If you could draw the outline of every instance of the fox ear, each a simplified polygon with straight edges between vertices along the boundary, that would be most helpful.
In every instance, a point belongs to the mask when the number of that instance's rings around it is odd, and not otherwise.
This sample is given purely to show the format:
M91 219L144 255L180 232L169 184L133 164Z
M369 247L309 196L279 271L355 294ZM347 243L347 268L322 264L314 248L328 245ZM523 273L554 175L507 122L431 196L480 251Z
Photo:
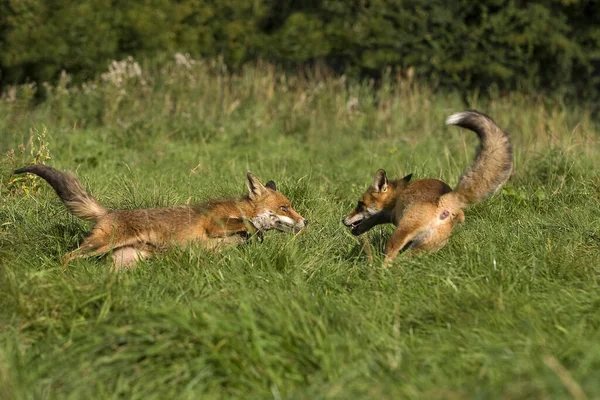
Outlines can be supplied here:
M254 200L266 193L266 188L252 173L248 171L247 174L247 182L246 182L249 194L250 200Z
M386 172L382 169L381 169L377 171L375 178L372 184L373 189L377 192L386 192L388 188L388 180L386 174Z
M274 181L272 180L271 180L267 182L265 186L270 189L275 190L273 191L277 191L276 185Z
M402 180L406 182L406 183L410 182L411 179L413 174L412 173L402 178Z

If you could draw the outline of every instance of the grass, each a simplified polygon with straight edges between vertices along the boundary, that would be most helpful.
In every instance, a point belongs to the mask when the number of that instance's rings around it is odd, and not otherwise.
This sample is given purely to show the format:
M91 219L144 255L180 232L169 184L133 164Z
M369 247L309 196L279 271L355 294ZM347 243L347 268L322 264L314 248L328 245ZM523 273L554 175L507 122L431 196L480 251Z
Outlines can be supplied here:
M3 398L263 398L286 399L407 398L600 398L600 196L598 130L584 109L514 95L486 100L472 99L470 106L486 112L511 134L515 152L516 173L502 193L466 211L466 223L456 230L449 244L438 253L399 258L391 268L382 268L382 251L392 226L376 228L362 239L351 236L340 222L380 167L393 176L436 177L453 185L474 154L476 140L473 133L443 126L444 117L465 107L454 94L434 94L425 87L390 76L377 89L330 78L318 82L279 74L269 66L249 67L236 76L225 75L220 64L178 59L177 63L143 66L140 73L127 61L84 87L71 87L66 75L56 87L46 87L48 99L33 107L35 87L10 88L0 102L0 148L4 154L0 188L0 386ZM111 275L106 259L79 260L63 271L59 257L76 246L90 229L89 225L70 216L47 185L37 180L14 181L8 170L36 158L61 169L76 170L86 187L106 206L123 208L165 206L244 193L244 175L248 169L264 181L272 178L311 224L299 236L270 232L262 242L211 253L198 248L172 250L142 263L136 270Z

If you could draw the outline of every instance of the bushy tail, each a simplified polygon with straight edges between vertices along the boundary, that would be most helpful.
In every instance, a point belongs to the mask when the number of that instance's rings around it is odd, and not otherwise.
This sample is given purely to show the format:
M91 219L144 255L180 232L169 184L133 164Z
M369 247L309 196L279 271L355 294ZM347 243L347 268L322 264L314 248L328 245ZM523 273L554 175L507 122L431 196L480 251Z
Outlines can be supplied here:
M464 170L454 191L455 195L464 206L480 202L497 191L511 176L513 166L512 161L512 148L508 137L504 131L498 127L491 118L479 112L472 110L453 114L445 120L447 125L454 125L474 131L479 138L480 142L474 162Z
M15 175L27 172L38 175L49 183L70 212L77 217L86 220L96 220L108 213L108 210L98 203L83 187L79 181L73 174L66 172L62 172L48 166L38 164L25 167L14 171Z

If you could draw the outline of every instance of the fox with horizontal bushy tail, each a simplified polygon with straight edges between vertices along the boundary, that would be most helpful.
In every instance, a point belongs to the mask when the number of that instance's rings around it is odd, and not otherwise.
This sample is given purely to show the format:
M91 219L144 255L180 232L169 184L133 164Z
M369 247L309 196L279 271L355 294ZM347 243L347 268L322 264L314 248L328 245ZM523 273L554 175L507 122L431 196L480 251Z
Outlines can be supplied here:
M96 222L89 236L85 238L80 247L63 257L63 263L82 257L99 256L111 253L114 268L128 267L160 250L172 245L185 245L192 242L198 242L207 248L212 249L222 244L235 244L245 242L254 234L261 236L263 232L274 229L289 232L298 232L307 225L307 220L294 210L288 198L278 191L274 182L270 180L265 186L248 171L246 179L248 195L236 200L212 200L201 204L190 206L186 205L174 207L126 210L110 210L101 205L95 198L86 191L74 174L60 171L46 165L36 164L16 170L15 174L32 173L41 177L50 184L69 211L78 218Z
M354 235L359 235L380 224L394 223L396 228L386 245L385 262L386 264L396 257L400 251L416 252L423 251L437 251L446 245L456 224L463 222L465 218L463 208L482 201L499 190L510 177L513 169L511 143L505 132L488 116L474 110L456 113L447 118L446 123L468 129L476 133L480 142L474 162L464 170L455 189L440 180L434 179L422 179L411 182L412 174L396 180L389 180L383 169L378 170L373 182L359 200L354 210L341 221L349 228Z

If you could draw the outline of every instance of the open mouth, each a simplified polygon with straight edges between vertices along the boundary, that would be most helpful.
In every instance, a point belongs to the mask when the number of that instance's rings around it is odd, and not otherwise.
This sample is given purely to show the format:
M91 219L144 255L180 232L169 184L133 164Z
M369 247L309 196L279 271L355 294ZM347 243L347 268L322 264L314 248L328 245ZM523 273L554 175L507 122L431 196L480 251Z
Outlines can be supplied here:
M360 235L362 233L360 229L360 225L364 222L364 219L363 219L350 223L347 222L348 218L346 218L342 220L343 224L347 227L350 228L351 233L356 236Z
M356 236L360 235L362 233L360 229L360 226L363 221L359 221L350 225L351 231L352 234Z

